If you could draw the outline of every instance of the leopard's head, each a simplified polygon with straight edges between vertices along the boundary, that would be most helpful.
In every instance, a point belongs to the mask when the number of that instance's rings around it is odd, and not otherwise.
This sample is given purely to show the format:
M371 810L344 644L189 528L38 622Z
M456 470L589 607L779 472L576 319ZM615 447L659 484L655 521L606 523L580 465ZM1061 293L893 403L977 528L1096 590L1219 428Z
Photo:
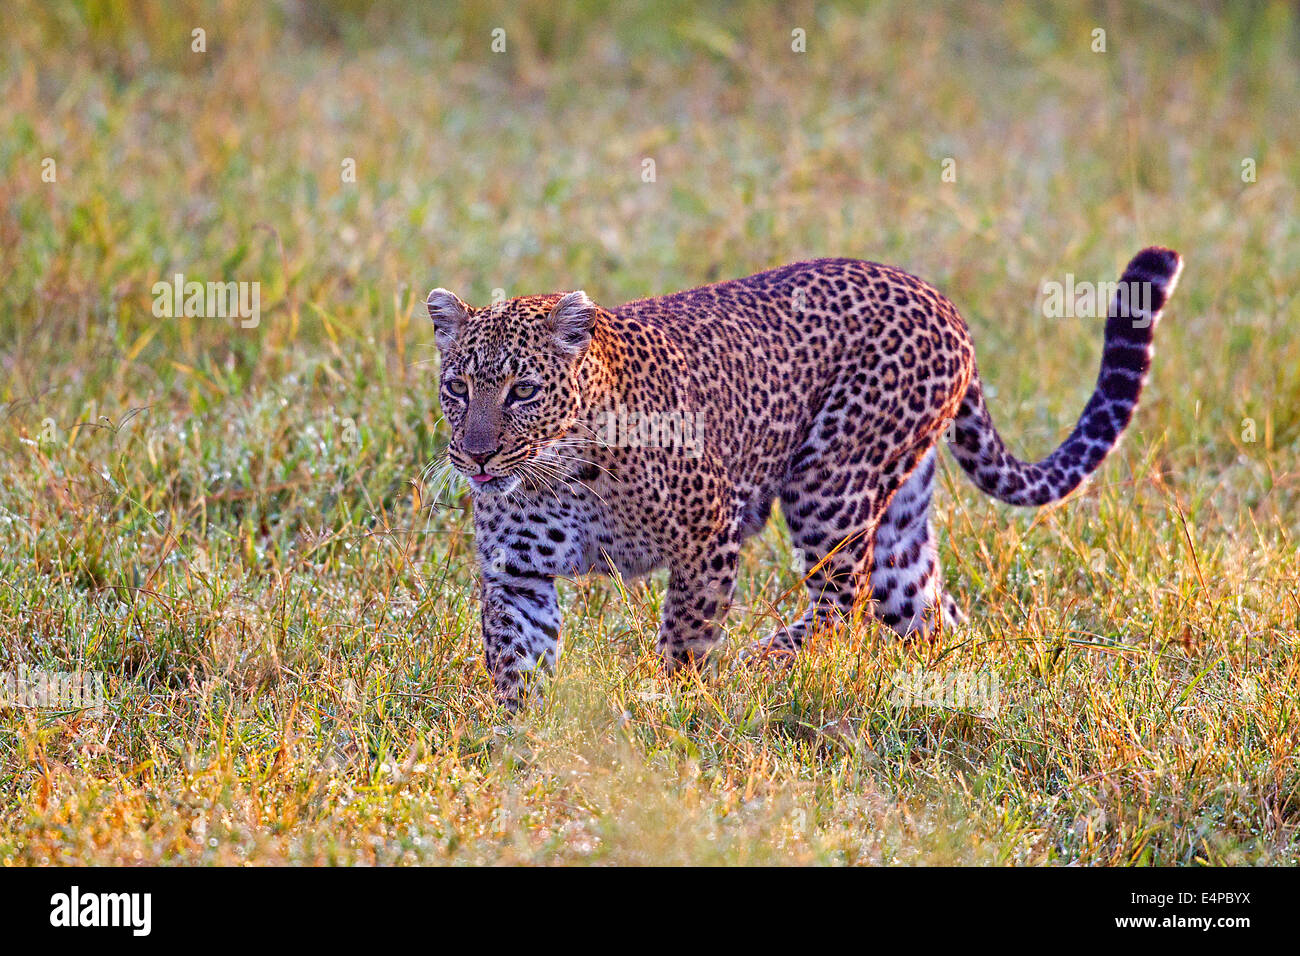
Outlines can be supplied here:
M487 308L472 308L444 288L431 291L427 303L441 357L440 403L452 436L448 451L451 464L468 479L474 494L503 494L513 490L529 469L542 478L554 472L555 446L576 423L583 409L578 369L591 341L599 308L583 292L514 298Z

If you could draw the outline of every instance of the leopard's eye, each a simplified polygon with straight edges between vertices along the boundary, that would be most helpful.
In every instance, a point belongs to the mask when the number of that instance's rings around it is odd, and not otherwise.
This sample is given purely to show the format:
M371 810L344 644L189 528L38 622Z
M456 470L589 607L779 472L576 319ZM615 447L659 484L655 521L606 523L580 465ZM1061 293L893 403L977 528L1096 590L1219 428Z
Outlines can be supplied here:
M539 388L535 383L519 382L512 387L509 394L509 399L513 401L525 401L533 397L537 394Z
M457 398L465 398L468 393L468 387L465 381L459 378L453 378L448 380L443 384L449 394Z

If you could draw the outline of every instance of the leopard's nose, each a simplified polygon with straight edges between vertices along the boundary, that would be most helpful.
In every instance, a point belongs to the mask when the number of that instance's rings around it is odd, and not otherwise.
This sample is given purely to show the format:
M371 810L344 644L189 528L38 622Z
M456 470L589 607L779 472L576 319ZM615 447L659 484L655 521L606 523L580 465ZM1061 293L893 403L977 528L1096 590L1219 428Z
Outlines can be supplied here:
M465 451L473 461L481 466L485 464L500 452L500 445L496 448L486 452L474 451Z

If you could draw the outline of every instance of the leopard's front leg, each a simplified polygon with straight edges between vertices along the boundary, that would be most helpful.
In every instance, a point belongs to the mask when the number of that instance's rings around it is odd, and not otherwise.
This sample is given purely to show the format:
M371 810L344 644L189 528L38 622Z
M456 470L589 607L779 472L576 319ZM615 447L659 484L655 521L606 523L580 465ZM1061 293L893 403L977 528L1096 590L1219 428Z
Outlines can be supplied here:
M692 545L672 562L656 648L671 671L686 663L698 663L716 644L734 592L739 552L739 539L734 522L723 531Z
M539 670L552 668L560 651L560 615L555 579L572 574L581 569L585 544L581 532L574 526L584 520L572 501L562 502L553 496L528 502L522 511L519 502L497 496L476 501L474 514L476 549L481 573L482 635L486 663L498 699L515 711L523 703L529 679Z
M560 630L560 615L554 578L527 568L519 567L507 561L495 564L488 560L482 566L482 638L487 669L492 679L496 697L511 710L517 710L526 695L529 680L541 668L553 668L557 656Z

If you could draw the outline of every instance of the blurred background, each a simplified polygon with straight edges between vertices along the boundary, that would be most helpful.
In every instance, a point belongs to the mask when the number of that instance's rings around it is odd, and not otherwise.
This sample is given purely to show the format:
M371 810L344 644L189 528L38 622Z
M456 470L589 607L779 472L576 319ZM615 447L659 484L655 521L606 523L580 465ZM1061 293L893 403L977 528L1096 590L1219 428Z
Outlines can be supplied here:
M297 702L313 714L312 754L368 781L411 747L487 755L495 738L478 657L464 501L418 480L443 443L424 295L439 284L470 300L581 287L606 306L828 254L894 263L936 284L968 318L1001 432L1023 457L1042 456L1070 429L1091 388L1102 340L1099 320L1045 315L1044 282L1116 280L1130 256L1148 243L1178 248L1187 268L1157 340L1152 380L1125 446L1087 494L1044 518L994 507L948 471L941 513L949 585L974 603L980 634L1025 633L1024 681L1043 678L1043 649L1088 633L1187 655L1149 671L1150 700L1171 700L1210 661L1250 667L1279 653L1260 693L1294 680L1296 514L1300 511L1299 159L1300 15L1285 2L913 3L488 2L469 4L51 1L4 4L0 117L0 660L107 671L127 727L60 785L80 731L12 722L0 737L18 791L44 793L48 805L13 804L1 852L93 860L76 827L56 833L51 806L75 823L103 806L84 781L205 744L214 701L244 700L241 759L269 758ZM1048 858L1190 860L1209 851L1194 840L1077 837L1072 817L1042 824L1030 795L1136 759L1095 729L1069 768L1008 751L1001 769L1023 815L1008 823L993 796L958 805L951 819L1010 835L993 853L1020 859L1023 828L1047 827ZM648 658L657 598L594 583L570 639L575 679L599 688L576 728L630 708L653 754L690 732L675 703L629 704L628 662ZM1234 740L1205 796L1229 844L1252 847L1296 814L1293 729ZM185 280L258 283L259 321L156 315L154 283ZM776 526L750 556L741 595L778 594L798 581ZM214 850L178 822L175 844L223 861L260 844L257 829ZM1105 693L1139 685L1110 658L1076 675ZM818 764L794 735L783 779L791 787ZM165 859L169 847L140 830L112 851ZM1194 743L1165 740L1158 713L1150 746L1175 765ZM1271 806L1241 795L1266 765L1276 772ZM1156 790L1144 812L1193 806L1182 789ZM1066 739L1065 729L1019 726L997 739ZM919 787L910 759L889 759L894 784ZM961 842L935 850L937 860L971 858ZM762 613L740 611L736 628L763 627ZM494 785L522 800L505 770ZM807 859L831 844L796 843ZM852 685L832 701L862 700Z

